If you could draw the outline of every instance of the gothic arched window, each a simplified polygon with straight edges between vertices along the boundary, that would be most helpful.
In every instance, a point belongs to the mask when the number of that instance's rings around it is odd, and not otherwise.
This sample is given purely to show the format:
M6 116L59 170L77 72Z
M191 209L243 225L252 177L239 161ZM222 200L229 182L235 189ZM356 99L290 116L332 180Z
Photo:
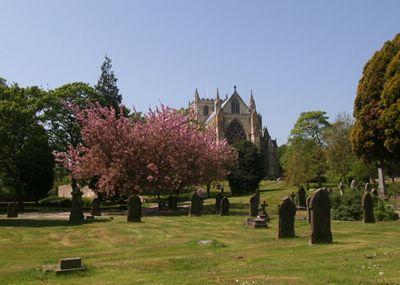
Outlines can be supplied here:
M240 107L239 100L237 98L233 98L231 102L231 113L234 114L240 114Z
M204 106L203 113L204 115L208 115L209 113L209 111L208 106Z
M226 134L226 138L229 143L232 144L238 141L242 140L246 140L247 138L245 131L239 121L235 119L229 126L227 129Z

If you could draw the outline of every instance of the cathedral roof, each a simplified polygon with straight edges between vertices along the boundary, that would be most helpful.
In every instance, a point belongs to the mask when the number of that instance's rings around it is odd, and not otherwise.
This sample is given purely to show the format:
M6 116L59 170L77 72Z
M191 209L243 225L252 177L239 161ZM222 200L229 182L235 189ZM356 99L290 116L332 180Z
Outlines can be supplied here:
M229 102L234 98L236 98L241 101L244 106L246 107L246 111L249 112L250 112L250 110L248 106L243 100L239 94L238 94L236 90L236 86L234 87L234 91L233 93L229 98L224 100L224 101L221 105L221 109L225 109L224 108L228 103ZM207 124L213 120L213 119L217 114L217 110L215 109L209 116L205 122L205 124Z

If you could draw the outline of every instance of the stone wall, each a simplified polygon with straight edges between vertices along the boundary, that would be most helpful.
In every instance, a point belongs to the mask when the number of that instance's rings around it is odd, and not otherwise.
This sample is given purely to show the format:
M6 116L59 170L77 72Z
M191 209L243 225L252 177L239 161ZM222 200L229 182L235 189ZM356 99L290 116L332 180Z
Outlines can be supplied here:
M72 189L71 185L62 185L58 187L58 197L69 198L70 198L73 196L71 195ZM82 197L89 198L96 198L97 196L88 186L84 186L81 190L83 193Z

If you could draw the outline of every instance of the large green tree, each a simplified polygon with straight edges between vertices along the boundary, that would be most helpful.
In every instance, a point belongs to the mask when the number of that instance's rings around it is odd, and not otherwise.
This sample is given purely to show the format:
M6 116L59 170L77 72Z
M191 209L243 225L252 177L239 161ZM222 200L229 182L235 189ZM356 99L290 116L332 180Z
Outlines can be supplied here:
M400 33L394 39L385 43L381 50L377 51L367 63L364 68L357 90L357 94L354 105L354 109L355 125L351 133L351 141L353 149L357 155L366 161L373 162L377 162L384 165L400 161Z
M290 139L299 138L304 140L311 141L319 146L324 146L324 134L325 130L329 127L330 123L328 121L329 118L324 111L310 111L301 113L292 130L291 131Z
M347 181L348 176L351 171L355 161L359 159L352 152L349 136L353 125L353 121L351 117L347 113L343 113L338 115L336 119L326 131L325 134L326 148L326 152L325 150L328 165L330 169L339 180Z
M74 82L66 84L47 93L44 100L42 100L43 108L42 121L44 122L50 138L51 146L54 150L61 151L66 151L70 145L75 147L82 142L81 135L81 129L75 117L76 107L80 110L87 108L91 104L95 104L97 99L97 94L94 88L89 85L89 84L81 82Z
M349 182L353 179L367 182L371 178L376 178L376 166L370 163L366 163L357 157L352 150L350 139L350 134L353 127L354 121L350 115L346 113L342 113L337 116L335 120L325 132L325 141L326 143L325 152L329 169L329 176L338 182L339 181Z
M301 113L292 130L289 139L287 149L281 160L283 164L285 176L293 184L297 185L303 183L307 183L315 180L322 184L323 176L326 170L326 160L324 152L324 148L326 144L325 139L325 132L330 125L328 121L328 117L324 111L311 111Z
M48 138L42 126L39 124L37 114L41 111L39 102L43 97L44 91L37 87L22 88L15 84L8 86L4 83L0 88L0 171L4 184L10 186L15 190L16 196L21 208L25 194L38 198L52 187L54 161L48 143Z

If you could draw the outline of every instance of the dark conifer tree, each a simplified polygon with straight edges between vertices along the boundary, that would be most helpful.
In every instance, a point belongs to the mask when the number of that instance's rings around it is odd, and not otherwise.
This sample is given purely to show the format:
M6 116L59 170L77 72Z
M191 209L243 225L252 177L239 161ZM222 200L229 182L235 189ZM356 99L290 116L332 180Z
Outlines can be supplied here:
M107 56L105 56L105 59L101 67L101 74L98 81L97 85L95 85L95 88L98 93L99 97L98 101L102 106L112 107L118 111L119 111L120 105L122 101L122 97L119 93L119 90L117 86L117 79L112 69L112 64L111 59Z

